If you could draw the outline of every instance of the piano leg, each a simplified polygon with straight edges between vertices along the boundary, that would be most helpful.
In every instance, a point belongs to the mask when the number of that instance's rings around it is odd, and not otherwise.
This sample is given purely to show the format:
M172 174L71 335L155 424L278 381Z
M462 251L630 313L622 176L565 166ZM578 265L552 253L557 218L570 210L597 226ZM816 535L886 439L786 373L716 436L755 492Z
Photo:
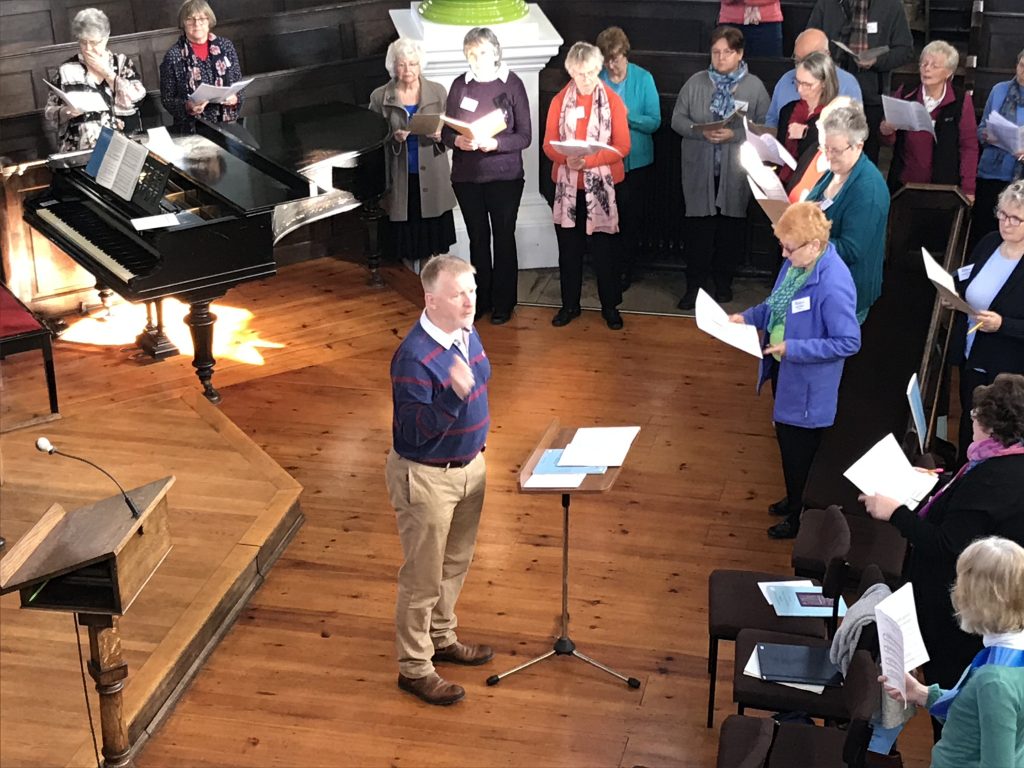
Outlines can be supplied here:
M147 323L144 331L137 336L136 343L139 348L153 359L157 361L179 354L179 350L164 333L162 298L154 301L146 301Z
M222 400L218 391L212 386L212 379L215 362L212 351L213 345L213 328L217 317L210 312L210 304L212 300L191 301L191 311L186 317L186 321L189 326L194 345L194 358L192 362L198 377L204 389L204 395L210 402L217 404Z
M367 267L370 272L369 285L377 287L383 286L383 280L379 271L381 260L381 231L387 216L379 204L381 198L375 198L364 203L359 210L359 215L366 228L366 238L365 251L367 259Z

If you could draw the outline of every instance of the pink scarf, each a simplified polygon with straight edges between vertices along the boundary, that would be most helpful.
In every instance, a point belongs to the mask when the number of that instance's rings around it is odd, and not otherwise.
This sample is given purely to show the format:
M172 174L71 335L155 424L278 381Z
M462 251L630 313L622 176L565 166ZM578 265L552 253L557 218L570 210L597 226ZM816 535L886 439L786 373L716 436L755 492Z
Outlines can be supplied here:
M966 472L990 458L1003 456L1024 454L1024 443L1019 442L1009 446L1005 446L996 439L990 437L983 440L972 442L967 449L968 462L960 469L951 482L946 485L932 496L930 500L918 511L919 518L925 518L929 510L936 500L959 480Z
M587 210L586 230L588 235L598 232L613 234L619 232L619 225L614 185L610 166L603 165L584 169L583 187L585 191ZM557 177L553 208L554 224L567 228L574 228L576 224L576 209L578 172L560 163L557 167ZM611 108L603 83L599 82L594 92L587 130L587 140L608 144L611 137ZM575 83L570 80L564 97L560 117L560 141L573 140L576 136L576 123L577 89Z

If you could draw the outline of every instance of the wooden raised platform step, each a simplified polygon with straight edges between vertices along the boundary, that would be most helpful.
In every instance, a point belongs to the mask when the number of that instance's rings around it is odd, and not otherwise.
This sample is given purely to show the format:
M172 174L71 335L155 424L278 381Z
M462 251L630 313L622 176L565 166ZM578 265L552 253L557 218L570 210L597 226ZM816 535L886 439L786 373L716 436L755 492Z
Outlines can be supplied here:
M169 493L169 526L174 549L119 624L129 673L124 693L125 716L134 748L142 746L202 661L237 616L304 519L298 503L302 487L225 416L195 392L180 397L123 406L79 410L76 414L46 427L46 435L62 450L86 457L109 470L128 488L173 473L178 481ZM65 614L20 610L16 593L0 598L0 731L5 766L95 765L80 681L72 618ZM12 544L32 527L52 501L71 509L117 491L101 474L73 461L39 454L33 445L37 433L23 430L0 436L3 482L0 493L4 537ZM89 687L98 728L96 692Z

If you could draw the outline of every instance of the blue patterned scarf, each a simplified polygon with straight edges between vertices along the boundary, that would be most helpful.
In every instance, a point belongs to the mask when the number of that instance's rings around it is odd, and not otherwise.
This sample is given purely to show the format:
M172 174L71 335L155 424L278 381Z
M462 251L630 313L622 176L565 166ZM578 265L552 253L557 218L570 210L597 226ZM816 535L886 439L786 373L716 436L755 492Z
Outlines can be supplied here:
M940 720L944 721L953 702L974 671L979 668L986 665L995 665L1018 668L1024 667L1024 649L1019 649L995 645L985 648L977 654L970 665L955 686L940 697L929 709L930 714Z
M1012 123L1016 124L1018 107L1024 106L1024 92L1016 78L1012 78L1007 93L999 110L1000 114ZM1024 163L1018 161L1015 165L1012 178L1014 181L1024 177Z
M741 62L738 68L729 74L718 73L713 66L709 66L708 71L709 76L715 88L712 98L710 108L713 115L716 119L721 119L731 114L735 109L735 102L732 94L739 82L746 76L748 69L746 62Z

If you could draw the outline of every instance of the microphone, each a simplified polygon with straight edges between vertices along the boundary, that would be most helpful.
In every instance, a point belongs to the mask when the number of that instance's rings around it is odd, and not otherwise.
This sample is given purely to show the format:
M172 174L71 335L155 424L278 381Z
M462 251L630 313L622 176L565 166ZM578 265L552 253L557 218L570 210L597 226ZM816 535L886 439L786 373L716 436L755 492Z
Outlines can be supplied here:
M57 454L68 458L77 460L87 464L98 470L105 475L117 486L129 509L133 518L140 518L140 513L132 500L123 488L112 475L96 464L89 460L60 451L51 442L47 437L39 437L36 441L35 445L36 449L49 455Z

